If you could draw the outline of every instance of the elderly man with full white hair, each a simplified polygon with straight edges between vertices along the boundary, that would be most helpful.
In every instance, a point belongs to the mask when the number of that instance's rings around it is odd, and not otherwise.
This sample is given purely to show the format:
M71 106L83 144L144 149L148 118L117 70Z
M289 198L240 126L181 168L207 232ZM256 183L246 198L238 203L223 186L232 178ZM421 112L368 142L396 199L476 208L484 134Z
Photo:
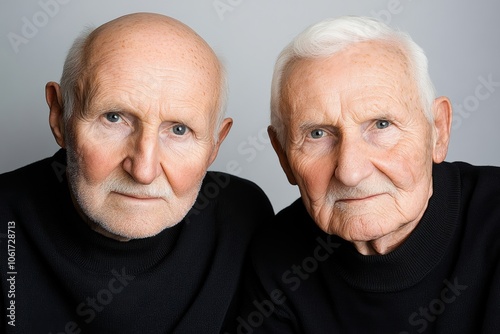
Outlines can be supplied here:
M452 116L451 102L445 97L436 97L428 72L426 55L407 34L395 31L375 20L359 17L342 17L313 25L295 38L281 53L276 64L272 85L270 137L282 167L290 183L299 187L301 198L277 214L275 222L255 239L251 260L255 276L247 281L248 298L235 322L235 332L240 333L476 333L500 333L500 167L479 167L460 162L444 162L449 141Z

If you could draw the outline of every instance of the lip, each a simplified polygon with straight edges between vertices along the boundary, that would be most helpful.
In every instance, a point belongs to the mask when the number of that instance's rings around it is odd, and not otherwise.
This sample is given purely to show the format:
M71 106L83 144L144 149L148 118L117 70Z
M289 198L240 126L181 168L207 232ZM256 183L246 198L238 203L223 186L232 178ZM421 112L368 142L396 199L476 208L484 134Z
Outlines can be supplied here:
M156 197L152 197L140 195L133 194L129 194L117 192L112 192L112 193L128 198L136 200L148 201L151 200L158 200L162 198Z
M375 195L364 196L366 197L354 198L349 198L339 199L336 201L340 202L353 203L369 200L370 200L377 197L381 195L382 194L373 194Z

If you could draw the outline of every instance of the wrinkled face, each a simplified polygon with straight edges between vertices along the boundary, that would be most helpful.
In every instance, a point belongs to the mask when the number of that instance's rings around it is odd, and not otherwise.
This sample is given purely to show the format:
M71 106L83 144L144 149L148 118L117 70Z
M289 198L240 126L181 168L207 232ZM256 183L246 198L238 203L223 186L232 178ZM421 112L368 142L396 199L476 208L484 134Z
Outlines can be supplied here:
M431 169L432 165L433 130L423 113L415 85L410 79L404 57L397 48L378 42L365 42L351 46L330 58L296 61L287 73L283 91L283 109L285 114L289 115L285 153L289 164L289 178L297 183L307 210L322 230L350 241L369 241L395 233L408 224L418 222L425 210L432 191Z
M69 122L72 134L68 139L68 174L74 197L84 215L106 231L125 238L141 238L154 235L182 220L195 201L203 178L216 153L214 134L216 111L218 73L212 68L212 73L202 73L197 64L173 60L161 61L145 53L137 58L115 50L110 50L101 61L91 68L91 75L87 85L92 88L86 107L81 113L75 112ZM210 72L205 65L204 72Z

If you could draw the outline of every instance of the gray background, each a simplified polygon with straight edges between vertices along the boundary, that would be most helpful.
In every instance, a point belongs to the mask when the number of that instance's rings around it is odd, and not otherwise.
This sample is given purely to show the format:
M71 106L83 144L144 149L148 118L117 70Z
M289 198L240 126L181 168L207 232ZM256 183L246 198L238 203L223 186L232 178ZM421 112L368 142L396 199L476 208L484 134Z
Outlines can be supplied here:
M324 18L348 14L378 16L384 21L407 32L426 50L430 63L430 71L439 95L446 95L452 99L456 113L448 161L462 160L475 164L499 165L500 123L500 2L492 0L469 1L393 0L364 0L354 1L328 0L155 0L144 1L49 0L2 0L0 7L0 55L1 59L0 120L0 174L53 154L58 148L53 139L48 126L48 111L44 97L44 86L47 81L59 81L65 55L73 40L83 27L90 24L98 25L123 14L140 11L157 12L172 16L191 26L209 43L224 60L229 74L230 91L228 113L235 121L232 131L224 143L218 158L211 169L229 172L254 181L266 191L277 211L298 198L298 190L288 184L270 144L265 130L269 122L269 90L273 65L278 52L298 33L308 26ZM24 39L16 48L10 40L9 36Z

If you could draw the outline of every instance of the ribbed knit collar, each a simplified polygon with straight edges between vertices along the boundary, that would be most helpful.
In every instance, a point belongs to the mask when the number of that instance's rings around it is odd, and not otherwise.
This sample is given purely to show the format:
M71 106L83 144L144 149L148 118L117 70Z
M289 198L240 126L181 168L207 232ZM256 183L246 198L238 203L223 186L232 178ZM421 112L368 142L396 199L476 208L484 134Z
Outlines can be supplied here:
M140 273L154 266L167 256L173 249L184 224L183 222L166 229L157 235L152 237L141 239L136 239L124 242L118 241L104 236L92 230L71 207L67 216L72 218L68 220L69 229L59 229L60 232L66 234L60 238L61 245L66 251L67 258L86 270L97 272L108 272L112 269L126 267L129 273Z
M391 292L403 290L418 283L440 262L447 251L454 234L458 222L460 193L460 177L458 171L453 165L446 163L433 166L433 194L429 201L427 209L418 225L403 244L393 251L384 255L374 255L366 256L359 253L351 243L337 237L334 240L342 245L333 253L331 264L335 266L334 271L342 277L348 285L361 290L375 292Z

